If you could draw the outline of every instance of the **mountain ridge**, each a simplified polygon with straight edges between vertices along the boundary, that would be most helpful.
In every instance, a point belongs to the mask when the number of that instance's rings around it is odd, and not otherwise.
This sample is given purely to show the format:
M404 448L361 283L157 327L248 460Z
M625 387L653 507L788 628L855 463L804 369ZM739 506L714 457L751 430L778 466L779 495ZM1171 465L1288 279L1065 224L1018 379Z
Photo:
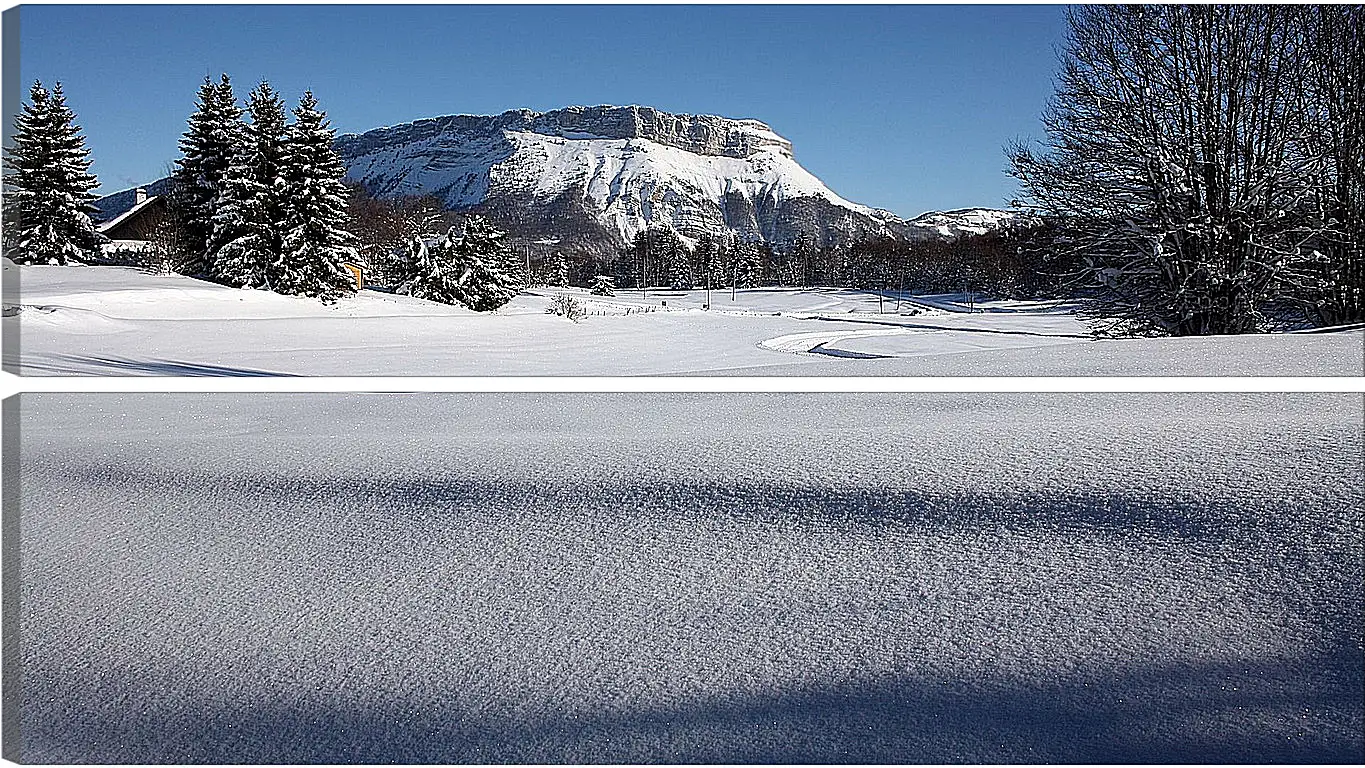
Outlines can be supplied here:
M555 241L559 249L604 256L617 252L645 227L664 226L690 238L711 231L783 249L801 241L825 248L883 236L912 242L976 234L1005 224L1014 214L982 207L927 213L908 221L894 213L846 200L795 161L793 144L759 119L669 113L649 106L572 106L544 112L515 108L496 115L445 115L338 136L335 144L347 169L347 178L379 197L432 194L450 209L487 215L519 241ZM132 202L131 190L101 198L96 204L111 218ZM165 179L146 186L152 195L165 191Z

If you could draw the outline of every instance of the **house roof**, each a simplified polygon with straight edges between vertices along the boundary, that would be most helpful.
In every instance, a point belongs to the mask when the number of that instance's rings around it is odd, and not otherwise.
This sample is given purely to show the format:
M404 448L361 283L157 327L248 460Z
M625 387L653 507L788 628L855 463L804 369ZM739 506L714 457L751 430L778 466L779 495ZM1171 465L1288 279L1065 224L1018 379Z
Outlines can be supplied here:
M98 222L109 221L125 213L134 206L136 199L136 189L143 188L149 196L164 196L170 192L171 179L168 177L145 184L140 185L98 198L93 203L98 212L91 216Z
M157 196L148 196L146 200L139 204L135 205L114 218L104 222L98 225L98 231L103 233L117 226L128 219L133 217L139 212L160 198L158 194Z

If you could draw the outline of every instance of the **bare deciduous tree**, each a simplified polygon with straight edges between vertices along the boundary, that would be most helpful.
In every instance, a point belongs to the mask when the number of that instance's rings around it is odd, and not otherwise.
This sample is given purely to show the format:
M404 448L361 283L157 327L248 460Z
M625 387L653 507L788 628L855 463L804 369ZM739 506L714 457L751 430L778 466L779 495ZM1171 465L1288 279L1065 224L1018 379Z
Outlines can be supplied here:
M1306 43L1305 69L1299 104L1305 123L1303 152L1312 191L1304 214L1305 240L1301 255L1286 273L1287 294L1320 325L1334 325L1365 320L1365 6L1312 5L1299 7L1300 33Z
M1125 318L1178 335L1247 332L1257 327L1264 304L1276 296L1284 276L1321 229L1301 215L1315 199L1314 168L1330 150L1305 131L1304 86L1313 56L1336 56L1303 34L1302 9L1273 5L1203 6L1084 6L1069 12L1070 30L1056 92L1043 115L1048 138L1042 152L1017 143L1009 151L1014 173L1037 210L1062 222L1072 248L1085 255L1101 285L1111 290Z

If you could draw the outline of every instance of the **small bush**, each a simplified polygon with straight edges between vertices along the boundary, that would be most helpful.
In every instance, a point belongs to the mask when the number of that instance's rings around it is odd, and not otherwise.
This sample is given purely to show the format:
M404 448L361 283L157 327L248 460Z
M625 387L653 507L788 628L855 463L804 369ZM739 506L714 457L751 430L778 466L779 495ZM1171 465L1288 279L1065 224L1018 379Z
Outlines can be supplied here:
M565 317L574 322L578 322L586 313L581 303L575 298L568 295L561 294L554 297L546 309L546 313Z

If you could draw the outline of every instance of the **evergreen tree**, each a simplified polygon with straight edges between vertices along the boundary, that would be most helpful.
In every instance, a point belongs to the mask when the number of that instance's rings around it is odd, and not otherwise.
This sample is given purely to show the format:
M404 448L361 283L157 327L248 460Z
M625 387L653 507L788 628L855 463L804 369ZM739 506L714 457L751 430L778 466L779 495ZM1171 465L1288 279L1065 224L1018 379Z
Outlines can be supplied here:
M496 310L510 301L521 291L525 281L520 276L520 265L502 243L503 233L481 216L472 216L467 219L463 234L456 244L456 257L470 267L470 278L462 286L463 293L458 300L470 308L480 312Z
M750 288L759 286L763 268L762 252L757 243L736 243L732 249L732 270L731 279L735 287L744 288Z
M546 279L547 285L557 287L564 287L568 285L568 270L566 261L563 253L559 251L555 251L548 260L547 267L547 275Z
M807 235L798 235L790 247L786 255L790 285L798 285L802 287L808 287L817 282L814 278L819 269L819 253L815 244Z
M30 101L16 119L13 144L8 153L12 170L7 180L13 191L6 194L5 207L7 217L5 233L10 258L17 263L44 264L66 264L71 261L85 262L95 259L106 239L98 233L90 217L96 210L90 203L96 198L91 192L99 182L88 172L91 162L73 112L67 107L60 83L55 84L50 93L36 81L30 92Z
M654 268L651 262L651 247L648 229L643 229L635 234L621 264L623 277L629 276L633 280L635 287L643 289L650 283L650 279L654 272Z
M183 157L176 162L169 199L171 210L179 224L180 245L185 252L179 269L186 274L210 274L208 255L219 197L239 139L242 111L237 104L228 76L224 74L216 85L207 76L200 88L196 111L188 119L188 129L179 143Z
M691 266L691 253L679 235L673 229L661 229L657 238L658 246L657 251L661 259L664 280L669 287L675 289L691 289L694 284L693 272Z
M270 289L272 273L278 273L278 264L282 258L287 194L287 149L285 141L286 121L284 104L268 83L261 83L249 96L247 110L252 121L240 130L240 140L223 181L213 220L214 228L209 247L213 276L227 284Z
M492 311L504 305L519 293L520 285L501 267L505 256L501 241L503 234L481 217L473 216L467 220L462 232L452 228L444 237L428 242L420 238L413 238L408 249L408 258L401 266L402 280L396 292L432 301L462 304L476 311Z
M355 260L355 238L347 229L347 191L343 181L345 169L333 145L335 135L311 92L305 92L294 114L296 121L285 130L287 149L284 177L286 189L284 231L280 258L270 268L268 278L271 288L279 293L305 295L330 300L354 292L354 280L342 263Z
M405 259L393 266L397 283L396 292L427 300L450 304L458 302L460 286L469 277L465 265L456 262L453 252L453 242L459 238L455 228L451 228L446 236L429 240L420 236L413 236L408 243Z
M590 293L594 295L609 296L615 296L615 290L614 281L611 276L605 275L596 275L590 289Z
M693 286L693 275L690 262L691 255L686 245L674 230L664 227L650 227L638 232L632 240L629 257L635 261L640 272L640 281L636 285L664 285L674 288L687 289Z
M727 263L726 247L723 237L710 232L703 232L698 238L693 251L693 274L697 276L697 281L700 285L714 287L728 284L730 277L726 269Z

